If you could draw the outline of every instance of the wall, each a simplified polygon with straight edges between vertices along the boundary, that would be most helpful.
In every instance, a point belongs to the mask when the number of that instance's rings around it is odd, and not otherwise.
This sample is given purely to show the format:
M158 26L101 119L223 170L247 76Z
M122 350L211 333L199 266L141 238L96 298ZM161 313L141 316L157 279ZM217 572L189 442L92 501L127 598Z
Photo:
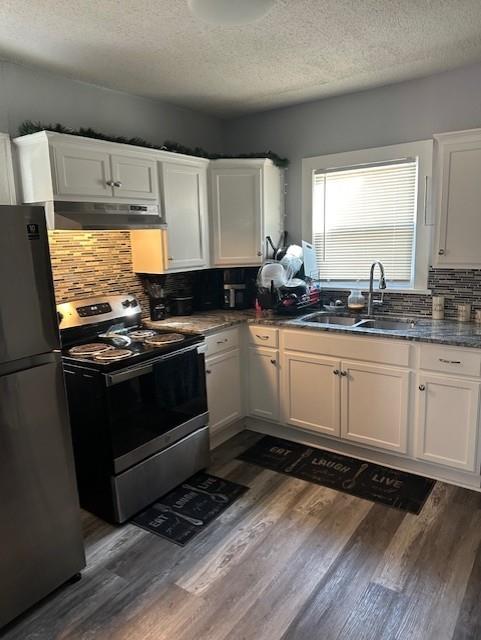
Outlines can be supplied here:
M288 172L288 229L292 240L301 240L301 160L305 157L387 145L429 138L436 132L474 128L481 126L481 64L425 78L295 106L232 119L224 123L224 145L226 150L234 153L257 149L270 149L289 158L291 162Z
M27 119L58 123L74 128L91 127L105 133L130 137L141 137L156 144L172 140L191 147L200 146L213 151L222 151L222 129L220 121L216 118L165 103L99 87L28 67L0 61L0 130L14 136L18 135L18 126ZM57 303L98 294L131 292L139 297L144 311L148 314L148 303L139 277L132 272L129 232L99 232L91 233L55 232L49 235Z
M129 137L140 137L159 145L166 140L172 140L191 147L200 146L212 151L222 151L222 127L219 119L159 101L140 97L73 80L37 69L0 61L0 130L14 136L18 134L18 126L25 120L39 120L45 123L60 123L71 128L90 127L105 133Z

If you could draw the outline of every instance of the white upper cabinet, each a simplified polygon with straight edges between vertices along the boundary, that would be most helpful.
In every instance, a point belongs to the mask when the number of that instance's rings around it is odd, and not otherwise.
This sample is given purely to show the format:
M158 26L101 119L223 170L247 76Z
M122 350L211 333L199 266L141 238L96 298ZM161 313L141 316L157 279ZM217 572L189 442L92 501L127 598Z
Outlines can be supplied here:
M434 265L440 267L465 268L481 268L481 129L436 135L436 199L438 219L434 257Z
M265 239L269 234L276 244L282 229L281 173L270 160L257 160L242 159L238 160L213 160L210 165L211 187L211 229L212 261L215 266L240 266L261 264L265 255Z
M56 200L71 201L125 202L133 203L157 202L159 197L157 170L157 160L162 158L162 152L133 146L43 131L14 139L16 148L22 185L22 202L40 202Z
M113 185L109 154L93 150L94 149L75 144L56 144L52 146L55 183L53 190L55 195L62 196L107 198L113 196Z
M14 176L11 149L10 138L8 134L0 133L0 204L15 204L16 202Z
M163 203L164 212L168 228L167 234L168 256L168 270L176 270L207 267L208 263L208 229L206 191L206 162L201 160L202 164L161 163Z
M154 160L145 158L135 157L127 155L111 155L111 165L114 197L118 197L127 198L134 202L145 200L158 200L157 164Z

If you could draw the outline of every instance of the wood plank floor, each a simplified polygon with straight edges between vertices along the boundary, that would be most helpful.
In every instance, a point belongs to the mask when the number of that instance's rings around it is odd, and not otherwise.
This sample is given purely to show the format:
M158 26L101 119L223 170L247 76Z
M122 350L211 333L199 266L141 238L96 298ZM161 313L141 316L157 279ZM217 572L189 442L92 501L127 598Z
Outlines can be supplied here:
M211 472L248 485L251 489L184 549L133 526L114 527L84 513L84 523L88 565L80 582L62 588L0 634L6 640L193 640L452 640L481 639L481 494L437 482L419 517L234 460L235 456L260 436L246 431L215 451Z

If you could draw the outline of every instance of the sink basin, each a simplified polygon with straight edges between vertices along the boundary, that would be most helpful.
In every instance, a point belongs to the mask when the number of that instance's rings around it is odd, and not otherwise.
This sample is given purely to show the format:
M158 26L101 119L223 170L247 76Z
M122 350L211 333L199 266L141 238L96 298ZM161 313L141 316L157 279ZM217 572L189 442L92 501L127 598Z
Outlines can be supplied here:
M366 319L359 322L356 326L363 328L370 328L386 330L404 330L416 327L416 322L412 320L390 319L375 319Z
M344 326L353 326L359 323L359 318L344 316L336 316L323 314L322 312L317 312L301 318L299 319L303 322L313 323L320 324L339 325Z

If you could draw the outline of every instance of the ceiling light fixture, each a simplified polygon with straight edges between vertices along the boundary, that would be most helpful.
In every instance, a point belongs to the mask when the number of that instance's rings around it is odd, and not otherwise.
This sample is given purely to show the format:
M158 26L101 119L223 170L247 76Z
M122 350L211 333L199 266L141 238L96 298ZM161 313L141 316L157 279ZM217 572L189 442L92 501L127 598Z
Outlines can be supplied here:
M188 0L188 5L192 13L201 20L214 25L233 26L247 24L257 21L265 16L275 4L276 0Z

